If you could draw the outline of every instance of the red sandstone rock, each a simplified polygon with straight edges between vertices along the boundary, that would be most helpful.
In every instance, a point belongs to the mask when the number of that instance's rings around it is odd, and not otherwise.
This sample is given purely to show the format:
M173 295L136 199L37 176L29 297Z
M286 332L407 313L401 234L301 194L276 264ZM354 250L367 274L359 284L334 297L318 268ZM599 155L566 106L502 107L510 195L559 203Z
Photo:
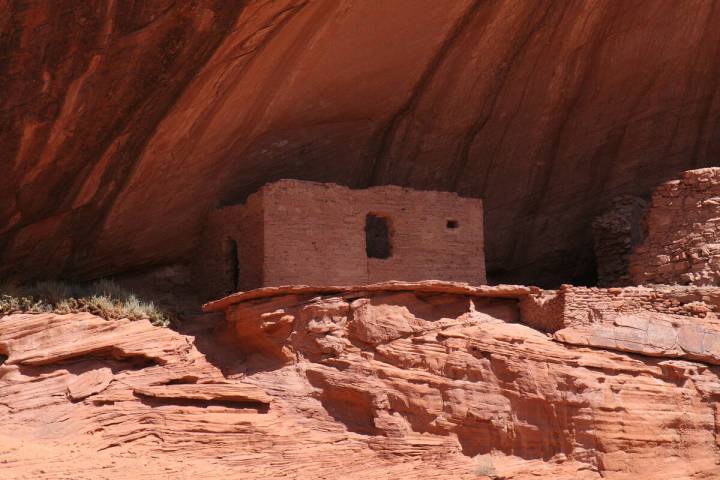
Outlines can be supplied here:
M205 401L261 403L269 404L271 399L265 392L256 387L248 385L227 383L229 384L200 384L178 385L168 385L141 387L132 389L134 393L143 396L164 399L199 400Z
M0 368L0 456L3 478L228 478L400 478L475 479L488 472L513 480L552 479L699 479L720 476L717 454L719 380L714 358L717 346L706 341L718 328L719 289L708 287L593 289L566 287L555 293L524 287L470 287L462 284L397 282L369 286L271 288L231 296L206 308L227 310L227 327L194 339L143 322L109 322L90 315L14 315L0 318L0 352L9 357ZM599 343L592 328L615 327L614 343ZM653 322L679 331L669 336L651 334ZM620 329L646 333L644 344ZM523 323L554 331L554 337Z
M81 374L74 380L68 383L67 390L68 396L71 400L76 401L82 400L92 395L100 393L107 388L113 379L113 374L111 368L103 367L85 372Z
M358 293L369 292L398 292L407 291L423 293L447 293L483 297L514 298L523 298L530 294L540 294L541 290L537 287L513 285L486 285L474 286L461 283L428 280L419 282L393 281L367 285L345 286L317 286L295 285L275 287L265 287L245 292L238 292L221 299L209 302L202 307L205 312L217 312L225 310L228 306L249 300L285 295L306 294Z
M488 270L493 281L555 283L591 276L590 222L617 194L643 194L686 169L713 165L720 154L717 129L720 25L714 2L631 2L594 0L571 2L448 0L219 2L215 1L91 2L55 0L48 2L3 2L0 6L0 161L4 188L0 189L0 274L46 277L60 273L88 278L191 257L208 212L220 205L237 202L266 182L282 178L332 181L356 187L393 184L421 189L447 190L485 199Z
M194 258L207 215L220 205L236 204L266 181L292 177L364 187L391 184L485 198L489 272L494 280L529 278L548 284L591 276L589 222L619 194L641 195L685 169L713 165L720 153L717 133L720 21L713 2L493 2L458 0L215 2L74 2L0 2L0 148L4 185L0 192L0 277L92 277ZM477 478L489 474L515 479L705 479L718 477L720 293L714 288L561 289L553 293L525 287L480 287L432 282L398 282L366 286L290 286L236 294L205 306L208 312L227 310L228 328L214 336L201 331L197 339L141 322L109 322L90 315L11 315L0 319L0 407L0 478L109 478ZM691 220L704 226L699 233L661 213L654 238L674 237L682 251L660 252L649 243L650 263L670 281L713 283L717 198L689 196L705 214ZM663 187L669 209L684 182L705 191L709 175L704 171Z
M668 348L661 353L672 360L660 361L614 354L625 346L593 344L590 333L575 327L572 333L596 350L566 347L560 330L553 339L513 321L524 317L516 299L506 298L489 299L462 293L430 295L408 292L327 293L294 291L284 295L235 301L227 310L231 336L237 339L241 351L255 366L280 361L300 368L314 387L316 396L331 415L353 432L399 440L420 433L458 438L460 451L469 456L484 455L494 450L493 463L499 474L514 478L530 478L543 468L551 478L563 478L563 468L573 468L569 478L630 478L641 473L644 478L667 478L667 474L687 478L720 475L714 452L717 427L712 399L719 393L716 372L703 363L710 357L693 357L702 363L676 361L687 356L685 350ZM670 425L693 425L694 458L690 461L665 460L660 445L674 445L681 434ZM550 309L563 315L557 322L572 325L584 304L576 302L562 310ZM622 297L622 293L598 290L588 302L587 315L594 304L604 309L603 295ZM677 315L686 325L714 329L712 320ZM639 310L643 295L633 297L631 288L621 303ZM662 293L667 298L683 298L697 293L680 289ZM539 465L530 462L510 468L514 457L544 459ZM678 412L674 395L689 395L693 398ZM637 327L630 317L617 322L624 327ZM627 348L635 353L655 355L659 352ZM565 289L564 295L584 293L582 289ZM697 388L684 383L691 378Z

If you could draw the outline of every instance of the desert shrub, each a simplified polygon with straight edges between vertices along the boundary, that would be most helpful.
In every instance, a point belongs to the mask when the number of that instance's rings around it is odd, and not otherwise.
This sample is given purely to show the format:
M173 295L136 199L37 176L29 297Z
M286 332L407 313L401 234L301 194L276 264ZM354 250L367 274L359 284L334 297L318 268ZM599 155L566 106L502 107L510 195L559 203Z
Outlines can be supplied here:
M493 479L497 478L497 472L493 464L491 457L487 455L480 455L476 457L475 475L476 474L479 476L485 476L489 478Z
M14 313L39 313L51 311L50 306L30 296L18 296L2 293L4 294L0 294L0 315L4 315Z
M173 315L159 308L152 303L141 300L137 295L108 280L102 280L89 284L71 284L54 281L43 281L30 286L0 285L0 316L16 313L32 313L53 312L61 314L87 312L109 320L126 318L132 320L147 319L155 326L169 326L174 319Z

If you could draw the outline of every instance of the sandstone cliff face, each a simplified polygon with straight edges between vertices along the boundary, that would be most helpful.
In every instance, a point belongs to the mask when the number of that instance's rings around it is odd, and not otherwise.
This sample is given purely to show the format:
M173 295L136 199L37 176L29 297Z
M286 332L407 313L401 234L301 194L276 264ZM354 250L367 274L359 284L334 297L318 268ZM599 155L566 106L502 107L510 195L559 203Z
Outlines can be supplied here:
M710 479L720 475L718 448L719 349L718 289L572 289L549 293L521 287L473 288L427 283L319 290L310 288L270 289L233 297L211 308L227 308L227 322L208 316L205 323L220 322L214 332L199 328L194 338L139 322L109 322L90 315L11 315L0 319L0 353L8 358L0 368L0 462L4 478L326 478L396 478L479 479L490 473L506 479ZM682 330L688 326L703 330L699 346ZM666 336L652 334L665 327Z
M590 221L616 194L643 194L678 171L713 164L720 154L719 114L720 20L715 2L662 0L657 2L422 0L379 2L328 0L153 2L4 2L0 4L0 155L4 188L0 192L0 274L92 277L187 257L194 248L205 213L212 207L242 199L262 183L284 177L340 182L354 187L391 183L423 189L446 189L485 198L488 264L491 279L553 284L591 275Z

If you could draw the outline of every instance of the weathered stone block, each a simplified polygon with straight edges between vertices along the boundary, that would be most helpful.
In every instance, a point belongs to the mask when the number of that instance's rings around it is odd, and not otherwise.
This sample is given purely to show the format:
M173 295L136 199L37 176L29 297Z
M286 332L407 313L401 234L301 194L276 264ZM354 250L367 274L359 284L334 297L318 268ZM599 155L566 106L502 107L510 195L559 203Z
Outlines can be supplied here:
M647 333L647 343L652 347L664 350L670 350L674 348L677 342L677 334L674 328L669 323L659 322L649 322Z
M682 325L678 331L678 344L686 352L699 355L703 353L703 342L704 330L700 327L692 325Z

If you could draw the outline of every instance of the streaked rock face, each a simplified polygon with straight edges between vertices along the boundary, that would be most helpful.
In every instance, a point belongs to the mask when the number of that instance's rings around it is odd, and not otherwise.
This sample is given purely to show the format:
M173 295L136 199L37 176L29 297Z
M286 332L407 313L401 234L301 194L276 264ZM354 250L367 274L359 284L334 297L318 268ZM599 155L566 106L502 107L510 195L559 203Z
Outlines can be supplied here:
M563 290L543 293L521 287L471 288L455 284L391 284L333 291L272 288L226 299L227 319L190 337L143 322L108 321L89 315L12 315L0 318L0 353L7 357L0 369L0 461L4 478L75 478L79 470L87 478L231 478L397 478L476 479L488 472L507 479L619 479L714 478L719 475L717 401L720 396L716 351L701 350L718 330L717 288ZM527 324L563 327L552 336ZM693 328L704 333L704 346L686 334ZM220 318L205 317L208 327ZM600 335L602 325L613 334ZM663 335L651 334L666 326Z
M94 277L190 257L206 212L219 205L236 202L265 182L287 177L336 182L356 187L391 183L421 189L445 189L485 199L489 279L550 284L587 278L591 271L590 221L618 194L642 195L682 170L714 164L720 154L719 119L720 20L713 2L519 2L456 0L220 2L79 2L60 0L51 2L4 2L0 7L0 147L3 187L0 192L0 275Z

